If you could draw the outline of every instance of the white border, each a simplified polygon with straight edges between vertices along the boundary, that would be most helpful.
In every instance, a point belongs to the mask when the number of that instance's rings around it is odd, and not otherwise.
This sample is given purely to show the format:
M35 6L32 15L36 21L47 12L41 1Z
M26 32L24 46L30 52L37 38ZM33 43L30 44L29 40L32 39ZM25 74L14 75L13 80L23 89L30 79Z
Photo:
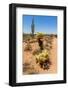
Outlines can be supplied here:
M45 9L47 10L41 9L34 9L28 8L30 9L26 8L17 8L16 11L16 16L17 14L16 19L16 24L17 22L16 27L16 39L17 37L16 44L16 48L17 52L16 57L16 82L18 83L22 82L20 83L27 82L33 82L36 81L34 82L39 81L50 81L59 80L63 80L63 27L64 29L63 24L63 10L59 11L61 10L53 10ZM46 74L32 75L23 75L22 72L22 54L23 56L22 51L22 26L23 28L22 24L23 26L22 21L23 20L22 17L23 14L36 15L44 15L57 16L58 18L57 22L58 21L57 25L58 27L57 26L58 34L58 45L57 43L58 49L57 47L58 51L57 49L58 53L57 51L57 58L58 56L57 61L57 66L58 64L57 68L57 72L58 70L57 74Z

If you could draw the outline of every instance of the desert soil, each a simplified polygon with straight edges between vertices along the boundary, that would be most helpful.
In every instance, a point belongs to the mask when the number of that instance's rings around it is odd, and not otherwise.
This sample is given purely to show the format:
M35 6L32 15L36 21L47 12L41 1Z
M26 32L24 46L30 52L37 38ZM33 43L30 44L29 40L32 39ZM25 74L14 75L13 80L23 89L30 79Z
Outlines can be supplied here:
M38 48L39 48L38 43L37 42L33 43L31 43L32 49L32 51L24 51L23 59L23 63L22 67L23 65L22 69L23 67L22 71L23 69L23 74L41 74L46 73L44 74L48 73L46 74L51 73L57 73L57 38L54 37L52 41L52 49L51 47L50 52L49 56L50 54L50 58L52 65L51 63L50 69L46 70L44 70L41 68L40 67L37 63L36 65L36 61L35 58L32 53L33 53L34 50ZM26 44L27 43L24 43L24 47Z

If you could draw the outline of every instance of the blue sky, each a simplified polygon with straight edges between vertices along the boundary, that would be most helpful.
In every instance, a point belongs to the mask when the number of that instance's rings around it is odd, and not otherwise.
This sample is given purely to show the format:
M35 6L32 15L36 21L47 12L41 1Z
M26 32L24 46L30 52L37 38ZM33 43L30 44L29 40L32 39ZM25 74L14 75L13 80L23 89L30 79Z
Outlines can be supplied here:
M34 21L35 29L35 33L40 32L42 32L48 34L57 34L57 16L34 16ZM30 33L31 31L31 27L33 16L31 15L23 15L22 18L23 18L22 23L23 21L23 27L24 31L22 32L26 33Z

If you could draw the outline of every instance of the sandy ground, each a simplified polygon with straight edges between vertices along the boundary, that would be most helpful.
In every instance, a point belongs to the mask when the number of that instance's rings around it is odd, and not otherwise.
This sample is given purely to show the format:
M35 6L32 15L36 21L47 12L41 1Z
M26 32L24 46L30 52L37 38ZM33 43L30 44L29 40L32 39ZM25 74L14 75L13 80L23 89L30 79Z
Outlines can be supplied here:
M32 53L35 49L39 48L39 47L37 42L31 44L32 47L32 51L24 51L23 60L23 64L25 64L26 70L23 70L23 74L35 73L33 74L38 73L36 74L50 73L57 73L57 38L53 38L52 43L52 50L51 48L50 52L49 56L50 54L50 58L52 65L51 63L50 69L46 70L44 70L41 68L40 67L37 63L36 65L36 62L35 58L32 54ZM25 47L25 42L24 45Z

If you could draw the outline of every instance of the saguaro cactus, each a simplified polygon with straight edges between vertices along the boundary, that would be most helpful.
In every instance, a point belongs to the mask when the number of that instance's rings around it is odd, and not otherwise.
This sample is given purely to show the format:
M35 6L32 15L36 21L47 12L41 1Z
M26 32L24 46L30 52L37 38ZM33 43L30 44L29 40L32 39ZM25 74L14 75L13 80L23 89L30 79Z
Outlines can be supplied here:
M35 25L34 27L34 17L33 16L31 27L31 31L33 37L34 35L34 31L35 33L34 29Z

